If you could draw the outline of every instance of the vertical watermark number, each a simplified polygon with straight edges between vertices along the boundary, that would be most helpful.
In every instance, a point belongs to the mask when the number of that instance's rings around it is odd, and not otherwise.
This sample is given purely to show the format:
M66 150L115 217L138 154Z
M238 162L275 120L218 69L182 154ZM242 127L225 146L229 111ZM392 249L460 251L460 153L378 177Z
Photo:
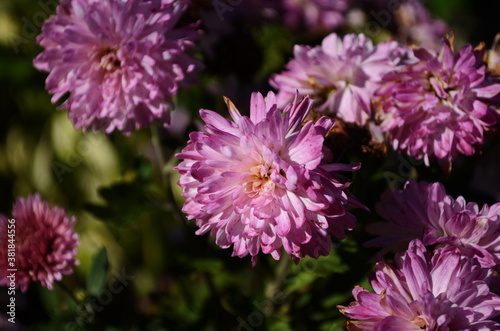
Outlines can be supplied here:
M7 225L7 253L7 266L8 292L9 300L7 306L7 315L9 316L8 321L15 324L16 306L15 298L16 290L16 249L16 239L15 241L16 233L16 219L9 219Z

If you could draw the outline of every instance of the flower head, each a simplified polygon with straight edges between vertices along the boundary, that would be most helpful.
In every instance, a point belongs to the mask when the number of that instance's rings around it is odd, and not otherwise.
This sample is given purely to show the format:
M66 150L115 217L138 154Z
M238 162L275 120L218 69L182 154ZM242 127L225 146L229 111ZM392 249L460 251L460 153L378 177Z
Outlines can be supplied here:
M500 314L500 297L491 292L487 284L491 275L491 270L483 268L475 260L462 255L455 247L449 246L436 250L431 256L419 240L411 242L407 251L402 255L396 256L395 266L383 261L377 263L376 271L371 278L371 285L375 293L370 292L358 286L352 291L356 300L347 307L339 306L340 311L353 321L348 321L347 330L426 330L430 331L445 330L498 330L500 325L491 319Z
M355 217L345 209L351 204L357 204L346 191L349 184L343 176L338 175L334 171L350 171L358 169L360 165L326 164L323 146L324 135L334 126L331 119L323 117L315 123L310 121L299 127L311 109L312 101L306 97L300 101L296 99L283 109L278 108L275 95L270 91L265 99L259 92L251 94L250 117L242 116L230 101L226 99L232 122L209 110L200 110L200 114L205 123L204 132L192 132L186 148L175 157L183 160L176 169L181 175L179 183L186 199L183 209L190 219L196 219L199 235L209 232L216 237L216 243L224 249L234 245L233 256L243 257L250 254L255 263L259 250L279 260L282 247L295 261L307 255L315 257L328 254L331 246L330 233L342 239L346 231L355 227Z
M405 186L404 190L390 189L383 194L382 199L377 206L377 212L389 223L377 223L367 228L371 232L380 236L368 242L368 246L389 246L396 247L407 244L410 240L418 238L426 245L453 245L459 248L463 254L476 257L485 268L500 264L500 202L491 206L485 205L480 209L477 204L473 202L467 203L464 198L460 196L456 200L447 194L442 184L438 182L431 184L424 182L409 181Z
M422 47L413 51L418 62L403 67L399 72L387 74L384 78L384 83L376 95L381 98L380 107L381 130L389 133L389 138L394 148L418 159L423 159L428 166L432 157L436 157L445 165L449 165L459 154L472 155L483 142L483 131L496 124L495 109L488 101L500 92L500 85L486 79L487 68L483 63L484 52L467 45L454 55L450 41L445 39L440 53L436 55Z
M117 129L127 134L158 120L166 124L169 120L169 107L166 102L171 102L178 89L196 82L196 75L202 64L185 52L194 46L192 40L198 35L194 26L174 28L186 7L182 1L128 0L68 0L58 6L56 15L49 18L42 28L42 32L37 41L45 50L34 59L35 68L49 73L46 83L47 90L53 94L52 102L56 102L69 93L61 107L68 109L70 117L76 128L111 131Z
M0 251L0 285L7 285L11 283L7 277L9 273L7 269L16 269L16 285L23 293L28 289L29 281L38 281L47 288L53 289L53 280L62 280L62 275L72 274L74 266L79 262L75 260L76 248L79 244L78 236L74 231L73 226L76 221L75 217L68 217L63 209L58 207L50 208L49 204L41 200L37 193L26 198L19 198L14 205L12 212L13 218L9 220L5 215L0 215L0 243L3 247ZM10 243L15 253L15 261L13 266L8 259L8 249Z
M294 49L294 58L287 65L287 71L272 77L271 85L279 90L278 97L281 105L291 101L298 89L300 95L307 95L315 99L317 108L320 111L332 113L346 122L364 125L371 116L371 98L378 87L383 74L394 70L401 60L404 52L398 47L396 42L383 42L374 46L371 40L361 34L357 36L353 34L346 35L343 39L333 33L324 39L321 46L313 47L296 45Z
M413 43L421 47L438 51L441 46L441 39L448 33L449 29L445 22L432 18L431 15L421 0L408 0L403 1L395 13L395 17L398 24L398 37L401 43Z

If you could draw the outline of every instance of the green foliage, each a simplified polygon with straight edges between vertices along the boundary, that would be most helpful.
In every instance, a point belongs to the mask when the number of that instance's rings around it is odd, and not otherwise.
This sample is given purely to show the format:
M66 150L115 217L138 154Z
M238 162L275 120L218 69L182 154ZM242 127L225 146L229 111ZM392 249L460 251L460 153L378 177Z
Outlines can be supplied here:
M302 259L298 265L291 266L291 274L286 290L287 293L300 292L304 293L309 289L318 278L326 278L337 273L343 273L349 269L348 265L344 264L337 253L336 249L332 249L330 255L316 259L308 257Z
M262 67L258 73L258 77L263 80L275 73L283 70L285 64L291 56L291 51L293 48L292 39L289 32L284 27L277 25L266 25L256 29L254 29L254 35L258 43L264 51L263 58L264 56Z
M90 270L89 271L87 279L87 289L88 295L95 296L99 296L105 285L106 284L107 276L109 269L109 264L107 251L105 247L102 247L96 255L94 259Z
M155 208L155 204L147 197L143 187L136 183L118 183L110 187L104 187L99 190L99 194L105 201L105 205L95 204L87 204L86 209L98 218L105 221L111 222L116 225L123 225L141 218L141 215L146 211L150 209ZM151 171L147 167L146 171Z

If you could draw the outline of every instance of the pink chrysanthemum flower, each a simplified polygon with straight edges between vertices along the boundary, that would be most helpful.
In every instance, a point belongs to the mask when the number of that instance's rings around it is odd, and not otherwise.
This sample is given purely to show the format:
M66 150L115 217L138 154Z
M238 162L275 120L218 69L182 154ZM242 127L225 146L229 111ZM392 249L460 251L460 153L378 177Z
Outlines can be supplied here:
M359 286L355 287L353 294L356 300L347 307L339 306L340 311L353 321L347 321L347 329L359 331L424 330L430 331L447 330L500 330L500 324L491 320L500 313L500 297L491 292L487 284L491 275L491 270L483 268L475 260L462 255L455 247L449 246L435 251L431 256L419 240L410 243L408 250L402 255L396 256L395 266L383 261L377 263L376 271L371 278L371 285L375 293L370 292Z
M491 267L500 264L500 202L491 206L485 205L480 209L477 204L473 202L467 203L464 198L460 196L456 200L446 194L445 189L440 182L432 183L411 181L406 183L404 190L394 189L387 190L382 196L381 202L377 203L377 212L389 223L375 223L366 229L380 237L368 242L367 246L390 246L396 249L407 245L410 240L418 238L426 245L440 244L457 246L466 255L476 257L484 267Z
M26 198L19 198L14 205L12 212L13 217L10 219L0 214L0 242L2 249L0 249L0 285L10 286L10 281L7 277L10 273L9 269L15 269L15 284L23 292L27 291L29 281L38 281L47 288L53 289L53 280L61 281L62 275L72 274L74 266L79 264L75 258L76 248L79 244L78 236L74 231L73 226L76 221L75 217L68 217L63 209L58 207L50 208L49 204L41 200L37 193ZM14 245L15 255L15 263L11 265L12 261L8 260L8 244Z
M294 49L294 58L287 65L287 71L273 76L270 81L271 85L279 90L278 97L280 105L292 101L297 89L300 95L307 95L315 99L317 110L332 113L346 122L364 125L371 116L371 99L380 82L382 75L395 69L402 59L404 51L398 47L396 42L383 42L374 46L371 40L361 34L357 36L353 34L347 35L342 39L334 33L324 39L321 46L313 47L296 45Z
M445 22L433 18L421 0L407 0L402 2L395 14L398 27L398 37L400 42L405 44L412 43L424 48L438 51L441 47L441 39L448 33L449 29Z
M243 257L250 253L255 264L259 250L279 260L282 247L296 262L306 255L316 257L329 254L331 246L330 233L341 239L345 237L345 231L355 227L355 217L345 209L350 205L362 206L345 192L349 184L344 177L334 172L358 170L360 165L324 164L323 138L333 126L333 121L324 116L315 123L309 121L301 128L301 124L309 112L313 102L307 97L300 102L296 99L283 109L278 108L275 95L270 91L265 99L259 92L251 95L250 117L242 116L230 101L226 99L232 122L209 110L200 110L201 117L205 122L205 132L192 132L187 147L176 157L184 160L175 168L181 175L179 183L186 199L183 210L201 228L196 232L199 236L207 232L216 237L216 243L224 249L234 245L233 256Z
M169 107L166 102L170 102L179 89L197 82L196 73L200 70L201 62L185 53L194 46L192 41L197 35L196 27L174 28L186 7L183 1L127 0L68 0L58 6L56 15L49 18L42 28L42 32L37 41L45 50L35 58L34 64L37 69L50 73L46 81L46 89L53 94L52 102L56 102L69 94L61 107L68 109L70 117L76 128L104 130L108 133L116 129L128 134L137 129L148 126L152 121L158 120L165 124L169 123Z
M291 27L296 28L306 28L312 30L320 30L331 31L337 28L344 22L345 14L349 8L351 0L283 0L284 18L286 24Z
M483 142L483 131L493 126L496 122L494 107L488 101L500 92L500 85L486 79L487 69L483 62L484 50L473 49L469 44L462 49L454 56L450 41L445 39L440 53L435 55L423 48L415 49L413 52L418 61L405 67L399 72L387 74L384 78L384 83L376 95L381 98L380 107L381 130L389 132L389 138L395 150L400 150L417 159L423 159L428 166L432 157L436 157L446 167L460 154L473 155Z

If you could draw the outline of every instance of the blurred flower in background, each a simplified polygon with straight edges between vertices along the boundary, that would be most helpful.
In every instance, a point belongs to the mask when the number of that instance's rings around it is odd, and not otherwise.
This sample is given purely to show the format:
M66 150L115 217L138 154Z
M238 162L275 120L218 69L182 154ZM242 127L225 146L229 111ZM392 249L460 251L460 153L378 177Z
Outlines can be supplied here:
M345 238L345 231L355 227L355 217L345 209L350 205L362 206L352 199L346 191L349 184L346 179L334 172L358 170L360 165L326 164L323 146L324 137L333 125L333 120L323 117L314 123L310 121L300 128L301 124L311 110L312 102L307 96L299 102L298 97L283 109L278 108L275 94L270 91L266 98L257 92L251 95L250 117L242 116L232 103L226 99L232 121L227 120L214 112L201 109L200 114L205 123L205 132L192 132L186 148L175 157L185 160L175 169L181 173L179 184L183 187L183 196L187 198L183 208L189 219L196 219L199 235L209 232L216 237L216 243L224 249L234 245L233 255L240 257L250 254L254 263L260 250L276 259L280 258L282 247L296 261L307 255L314 257L329 254L331 246L330 233L339 238Z
M174 28L187 5L182 1L148 1L134 0L125 2L120 0L72 0L58 5L57 14L46 21L37 42L46 49L33 60L36 68L50 73L45 83L47 90L53 94L52 103L68 97L60 107L68 109L70 117L76 128L102 130L109 133L116 129L128 134L137 129L148 126L151 122L157 120L166 125L169 121L169 105L179 89L197 82L197 74L202 67L202 63L185 52L194 47L193 41L197 36L196 25L191 25L181 28Z
M334 30L340 26L343 22L347 11L353 1L351 0L283 0L282 4L284 12L284 22L290 27L296 29L319 30L330 31Z
M433 18L428 10L424 5L421 0L408 0L401 3L400 7L396 10L395 15L397 23L397 38L401 44L414 44L420 47L437 51L441 48L441 40L448 33L449 28L445 22Z
M11 282L6 278L9 274L8 269L17 269L15 273L15 284L22 292L26 292L30 281L38 282L49 289L53 289L53 282L62 280L62 275L67 275L73 273L73 267L79 263L75 259L76 249L79 244L78 236L74 231L73 227L76 221L76 217L68 217L65 210L58 207L51 208L48 203L42 200L39 195L35 194L25 198L18 198L12 209L12 215L15 222L11 223L7 217L0 215L0 226L2 230L0 237L1 247L8 247L9 239L14 238L15 256L15 266L8 265L8 249L0 249L0 285L7 285ZM14 229L16 232L8 232L8 229Z

